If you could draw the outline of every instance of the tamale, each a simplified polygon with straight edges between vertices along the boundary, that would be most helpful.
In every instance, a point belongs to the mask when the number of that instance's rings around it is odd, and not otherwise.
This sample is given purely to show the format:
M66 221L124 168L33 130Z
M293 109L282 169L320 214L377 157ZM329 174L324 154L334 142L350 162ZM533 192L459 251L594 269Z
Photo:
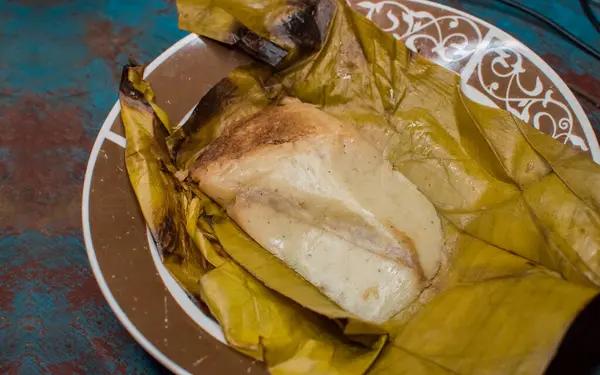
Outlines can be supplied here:
M432 205L404 176L394 170L380 152L350 127L312 106L288 100L226 130L204 149L193 168L192 177L203 191L226 209L228 213L250 236L346 310L368 321L383 323L413 301L439 269L441 254L441 229L439 219Z
M183 270L197 258L205 262L193 279L180 276L172 265L175 277L204 301L222 326L229 344L242 352L265 361L273 373L324 373L426 374L538 374L544 370L573 318L599 290L600 198L593 185L600 180L600 168L586 156L538 132L509 113L475 104L461 94L456 75L408 51L405 46L341 2L312 0L289 2L282 0L180 0L179 9L182 28L219 40L231 30L246 29L286 51L286 56L274 67L258 64L236 70L201 99L196 114L184 126L169 133L144 130L163 117L152 105L134 106L127 98L129 115L123 112L128 142L134 142L136 152L127 151L128 170L140 204L157 243L174 244L163 248L180 255ZM276 105L285 94L315 106L359 132L431 202L441 220L443 232L442 256L437 274L411 304L382 325L374 326L347 312L244 233L228 216L225 208L208 199L191 177L181 182L173 176L190 173L207 146L227 130ZM211 246L195 239L191 227L169 225L165 209L186 224L198 211L191 202L203 202L197 228ZM272 314L260 323L255 313L235 304L236 299L249 293ZM283 342L280 333L300 319L307 324L302 334ZM285 26L300 19L307 27L307 33ZM153 97L146 87L136 99L152 103ZM315 331L328 332L315 344ZM194 16L205 9L213 19ZM271 321L283 325L260 329ZM368 345L357 337L373 336ZM273 359L263 353L281 352ZM380 352L385 335L390 339ZM299 363L312 363L314 367L301 367ZM333 349L340 357L326 355ZM147 180L138 178L149 171ZM245 327L240 322L257 322Z

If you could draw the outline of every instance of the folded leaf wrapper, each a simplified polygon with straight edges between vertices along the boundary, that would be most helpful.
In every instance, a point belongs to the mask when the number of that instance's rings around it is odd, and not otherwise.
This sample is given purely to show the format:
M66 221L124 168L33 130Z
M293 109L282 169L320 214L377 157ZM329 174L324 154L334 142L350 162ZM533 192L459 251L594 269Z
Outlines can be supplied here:
M312 373L317 374L363 374L376 358L386 340L385 336L379 337L368 346L353 342L344 336L338 325L326 318L302 307L293 301L269 289L231 259L223 249L218 237L225 235L230 239L238 237L242 247L255 245L232 224L221 209L187 181L177 169L168 151L166 137L170 129L166 124L166 117L155 111L154 95L148 84L141 79L143 71L141 67L132 65L125 67L120 90L121 111L127 137L126 162L129 175L145 219L163 257L165 265L182 286L191 294L202 300L219 322L229 343L238 350L261 361L266 361L274 374Z
M460 92L458 76L418 56L342 2L301 0L179 0L180 27L241 48L265 62L237 69L204 96L187 122L181 128L171 129L139 67L126 67L121 86L122 117L126 128L128 172L146 221L170 271L189 292L203 301L221 325L230 346L265 362L273 374L536 374L544 371L573 318L597 292L600 281L600 194L594 189L600 182L600 168L586 156L533 129L509 113L475 104ZM252 240L188 179L188 171L205 146L227 128L278 102L284 96L295 96L356 127L432 202L443 222L445 258L438 275L410 307L379 327L356 319ZM264 58L264 45L286 52L278 59ZM239 39L251 32L261 43L239 45Z

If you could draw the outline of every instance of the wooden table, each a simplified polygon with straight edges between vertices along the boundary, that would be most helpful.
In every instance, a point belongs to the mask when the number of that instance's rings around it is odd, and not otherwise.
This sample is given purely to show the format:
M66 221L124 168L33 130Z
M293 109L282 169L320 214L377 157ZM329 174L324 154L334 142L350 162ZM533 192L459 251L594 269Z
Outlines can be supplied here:
M88 155L101 123L117 98L116 90L121 68L131 53L140 61L149 61L186 34L177 28L176 12L173 0L120 1L105 0L0 0L0 373L97 374L154 374L166 372L124 330L105 302L89 269L81 231L81 191ZM568 83L593 96L600 97L600 62L582 52L545 26L492 0L445 0L441 2L480 17L512 34L542 56ZM587 20L575 0L521 0L523 4L540 11L600 50L600 36ZM600 132L600 109L589 100L580 98L596 130Z

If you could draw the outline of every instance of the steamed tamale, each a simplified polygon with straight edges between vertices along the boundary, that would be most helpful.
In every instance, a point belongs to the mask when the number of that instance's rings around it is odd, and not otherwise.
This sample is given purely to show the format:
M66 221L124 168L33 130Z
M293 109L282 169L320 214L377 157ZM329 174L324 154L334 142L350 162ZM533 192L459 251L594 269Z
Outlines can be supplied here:
M226 130L205 148L192 168L192 176L202 190L227 210L228 214L256 241L314 285L343 308L365 320L383 323L411 303L436 273L440 263L442 242L440 222L435 209L410 181L393 169L387 160L353 128L310 105L284 98L284 102Z

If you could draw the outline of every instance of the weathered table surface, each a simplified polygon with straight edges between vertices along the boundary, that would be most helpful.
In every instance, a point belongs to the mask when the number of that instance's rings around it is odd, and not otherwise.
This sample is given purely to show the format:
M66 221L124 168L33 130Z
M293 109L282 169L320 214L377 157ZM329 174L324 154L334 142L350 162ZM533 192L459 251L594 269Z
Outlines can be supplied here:
M177 29L175 4L170 0L0 0L0 373L99 374L105 373L152 374L167 372L134 341L119 323L104 300L89 268L81 231L81 192L88 154L104 117L117 99L116 90L121 67L131 53L141 61L149 61L186 34ZM566 81L596 96L600 96L600 62L580 51L567 41L537 22L492 0L446 0L442 2L478 16L514 35L544 58ZM521 0L522 3L543 13L600 50L600 36L586 19L575 0ZM600 109L588 100L580 99L598 134L600 130Z

